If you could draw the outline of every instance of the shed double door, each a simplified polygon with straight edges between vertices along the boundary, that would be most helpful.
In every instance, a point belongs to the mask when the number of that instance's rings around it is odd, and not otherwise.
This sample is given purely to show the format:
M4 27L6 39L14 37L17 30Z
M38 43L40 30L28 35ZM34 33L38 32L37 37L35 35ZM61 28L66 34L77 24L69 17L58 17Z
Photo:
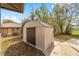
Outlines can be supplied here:
M35 27L31 27L33 28L27 28L27 42L28 42L33 45L35 46L36 45L35 34Z

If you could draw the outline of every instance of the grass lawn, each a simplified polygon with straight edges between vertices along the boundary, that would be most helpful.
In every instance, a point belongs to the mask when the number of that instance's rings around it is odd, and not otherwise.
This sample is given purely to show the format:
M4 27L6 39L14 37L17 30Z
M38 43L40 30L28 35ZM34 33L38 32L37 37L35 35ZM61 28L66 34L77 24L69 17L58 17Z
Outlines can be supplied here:
M79 35L79 31L77 30L73 30L72 28L71 33L71 35Z

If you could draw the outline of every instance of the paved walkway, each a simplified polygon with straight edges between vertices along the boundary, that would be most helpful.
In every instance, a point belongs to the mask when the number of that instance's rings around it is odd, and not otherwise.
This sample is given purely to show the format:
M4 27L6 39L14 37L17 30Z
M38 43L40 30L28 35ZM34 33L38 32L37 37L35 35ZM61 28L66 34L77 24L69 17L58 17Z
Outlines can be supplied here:
M69 40L64 43L65 44L67 44L71 46L77 50L79 51L79 39L73 38Z
M54 44L55 44L54 49L52 49L50 48L48 51L48 52L45 52L45 54L50 56L79 56L79 40L78 39L71 39L65 42L62 42L62 43L58 41L55 41ZM73 43L72 42L73 42ZM51 52L50 51L51 51ZM50 52L50 53L49 53Z
M51 57L52 55L59 56L79 56L79 52L74 49L69 45L58 42L57 42L55 46L54 51L53 49L50 55Z

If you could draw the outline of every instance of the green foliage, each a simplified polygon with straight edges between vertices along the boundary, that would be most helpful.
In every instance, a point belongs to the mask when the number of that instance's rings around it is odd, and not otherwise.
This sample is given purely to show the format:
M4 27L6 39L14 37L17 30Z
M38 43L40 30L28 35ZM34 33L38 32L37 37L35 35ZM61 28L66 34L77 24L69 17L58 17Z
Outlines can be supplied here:
M36 16L38 20L43 21L47 23L49 18L48 12L49 14L49 12L45 5L46 4L41 4L40 8L36 10L35 11L35 16Z
M71 35L79 35L79 30L71 29L70 32Z
M61 34L68 34L68 33L71 28L71 23L70 25L71 21L72 21L77 18L79 18L78 16L79 14L79 8L78 7L79 3L78 5L76 4L77 5L73 4L65 4L61 3L63 4L56 4L52 10L51 8L51 12L49 12L45 5L46 4L41 4L40 8L38 8L38 9L34 11L34 15L36 18L36 20L39 20L47 23L53 26L54 28L54 32L58 34L58 33Z

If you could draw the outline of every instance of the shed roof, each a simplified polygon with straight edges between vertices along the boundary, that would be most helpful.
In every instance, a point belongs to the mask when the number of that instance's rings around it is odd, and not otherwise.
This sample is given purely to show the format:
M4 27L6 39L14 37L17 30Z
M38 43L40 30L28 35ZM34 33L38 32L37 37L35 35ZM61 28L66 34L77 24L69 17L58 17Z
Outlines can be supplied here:
M52 26L44 22L40 21L37 21L44 26L51 27L52 27Z
M26 24L31 22L34 23L32 22L40 24L41 26L48 27L52 27L52 26L46 23L41 21L32 20L25 23ZM37 25L36 24L36 26L37 26Z
M0 25L2 26L0 27L21 27L23 25L16 23L5 23Z

